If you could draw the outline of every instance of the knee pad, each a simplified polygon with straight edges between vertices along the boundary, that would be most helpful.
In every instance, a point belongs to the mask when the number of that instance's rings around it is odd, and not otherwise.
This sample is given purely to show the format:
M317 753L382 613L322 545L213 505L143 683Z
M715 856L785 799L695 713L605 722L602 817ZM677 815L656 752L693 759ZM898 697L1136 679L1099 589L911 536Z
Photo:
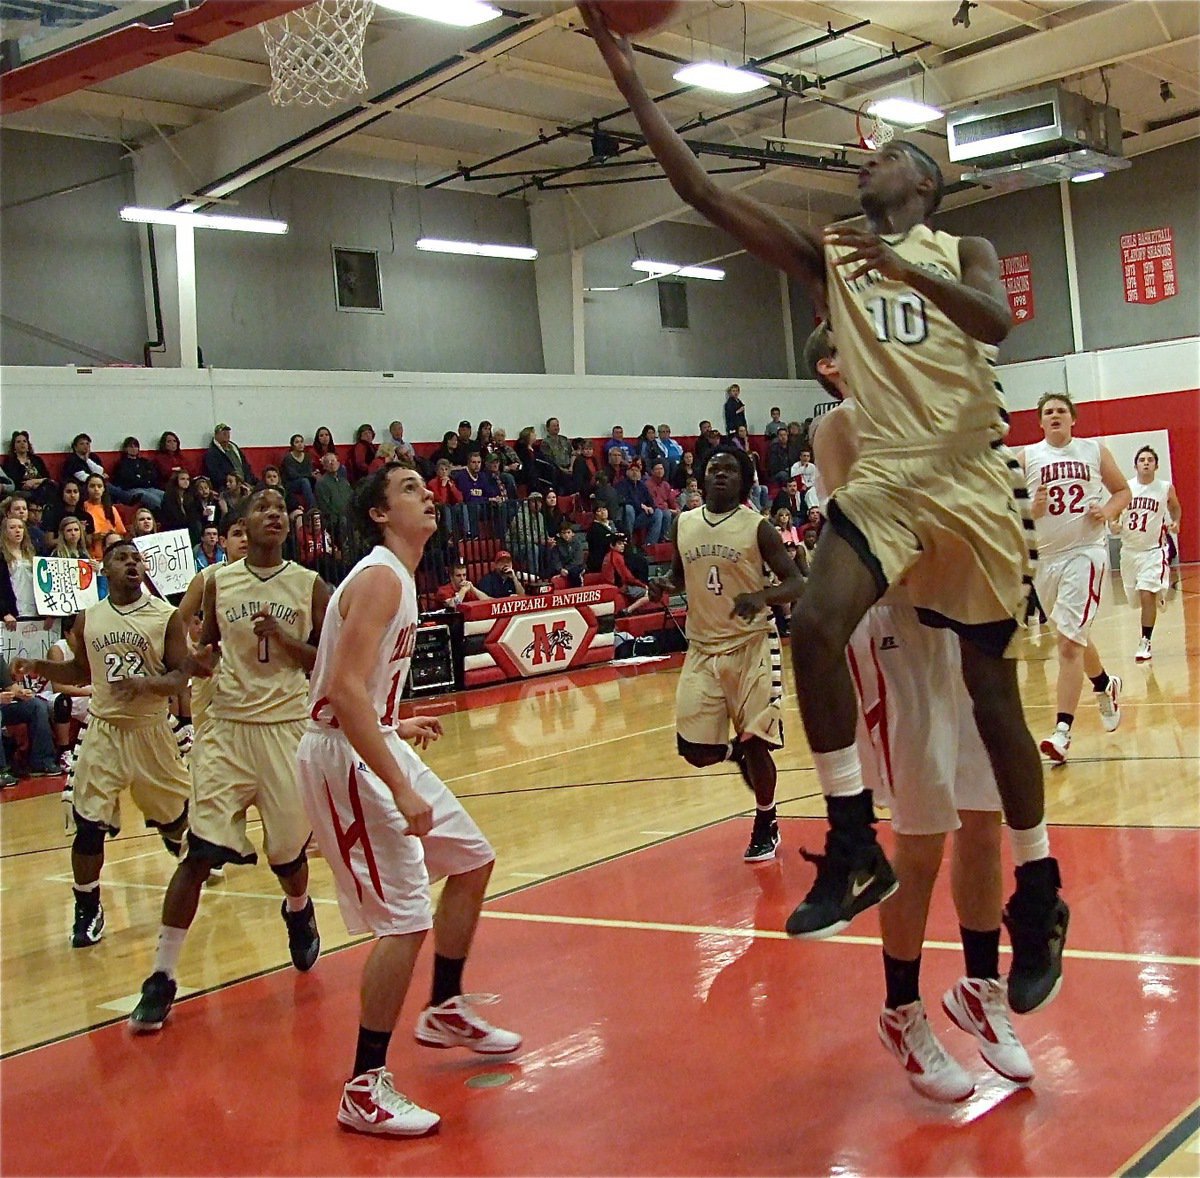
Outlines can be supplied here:
M62 724L69 723L72 718L72 698L65 694L61 693L55 696L52 707L53 723Z
M728 748L723 744L704 744L692 742L677 734L677 749L680 756L695 767L702 767L723 762L727 758Z
M278 865L270 864L270 869L278 878L283 879L291 877L303 867L307 861L306 850L301 850L300 854L290 862Z
M75 809L74 814L76 830L72 845L72 852L88 856L103 854L106 828L101 825L83 817Z

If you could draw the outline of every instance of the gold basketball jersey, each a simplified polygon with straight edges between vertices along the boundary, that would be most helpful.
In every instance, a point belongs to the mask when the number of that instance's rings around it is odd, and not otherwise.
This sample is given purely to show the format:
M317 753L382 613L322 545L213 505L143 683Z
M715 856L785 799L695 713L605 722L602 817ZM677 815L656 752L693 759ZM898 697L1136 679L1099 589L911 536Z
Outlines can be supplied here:
M749 623L733 615L733 603L738 594L762 591L767 582L756 534L763 517L744 505L722 515L714 515L706 506L679 514L676 541L684 569L688 606L686 633L691 645L701 653L715 654L733 651L755 636L775 631L769 610L764 610Z
M169 700L164 696L146 695L131 699L120 698L114 693L113 685L124 679L162 675L166 628L176 607L150 594L143 594L134 604L118 607L108 597L85 610L83 622L83 641L89 664L93 691L89 707L92 714L109 722L140 727L166 719Z
M266 610L289 637L306 642L312 631L312 595L316 574L293 562L286 562L272 573L252 569L244 559L232 564L219 566L213 576L215 591L215 615L221 638L221 650L209 712L210 717L260 724L306 719L308 712L308 683L304 670L268 638L260 638L254 633L255 614Z
M996 348L976 340L952 322L931 300L903 282L887 278L873 270L849 283L835 260L852 252L846 247L826 246L827 298L839 365L856 399L861 452L892 452L905 455L987 444L1008 432L1003 393L995 373ZM905 261L954 282L961 279L958 238L919 223L900 236L883 238Z

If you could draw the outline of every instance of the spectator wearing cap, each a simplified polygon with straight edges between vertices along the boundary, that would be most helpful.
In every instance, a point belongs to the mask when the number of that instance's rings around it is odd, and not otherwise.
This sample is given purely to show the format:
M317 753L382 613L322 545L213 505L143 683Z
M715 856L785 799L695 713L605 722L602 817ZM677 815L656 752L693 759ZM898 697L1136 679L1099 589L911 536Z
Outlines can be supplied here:
M459 458L460 463L465 463L467 456L472 452L477 452L478 448L472 433L472 426L470 420L464 419L459 422L457 431Z
M625 560L628 538L624 533L615 533L611 538L609 551L605 558L601 568L601 574L607 583L614 585L623 595L628 603L626 610L630 612L652 604L648 595L649 586L646 582L636 577Z
M493 600L482 592L469 580L465 564L458 562L451 567L449 583L438 588L435 595L437 602L445 607L456 608L466 603Z
M256 480L251 464L240 449L231 439L231 428L228 423L220 422L215 426L213 439L205 454L205 471L214 487L224 488L226 484L226 475L232 472L237 475L239 483L248 491L252 490Z
M525 596L525 589L514 567L512 553L505 549L501 549L495 553L492 569L479 580L478 590L489 599L502 598L512 596Z
M149 459L141 456L139 440L133 436L127 436L122 443L122 454L114 466L111 479L110 493L118 488L130 494L129 502L143 504L156 511L161 507L164 493L159 487L158 472L155 463Z

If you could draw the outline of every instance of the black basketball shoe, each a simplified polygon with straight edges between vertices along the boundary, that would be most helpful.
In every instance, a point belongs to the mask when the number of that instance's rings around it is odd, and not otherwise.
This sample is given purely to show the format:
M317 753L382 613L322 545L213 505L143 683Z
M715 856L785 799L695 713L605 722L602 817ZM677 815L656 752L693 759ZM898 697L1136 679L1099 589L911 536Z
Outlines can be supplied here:
M293 966L301 972L306 972L314 966L320 954L320 941L313 902L309 899L304 909L298 912L288 911L286 900L282 904L281 910L288 932L289 949Z
M140 1000L129 1018L129 1025L135 1033L152 1033L161 1029L173 1005L177 990L177 983L163 971L156 971L143 982Z
M102 938L105 921L104 911L99 899L99 891L85 892L75 890L74 917L70 944L75 948L89 947L98 943Z
M894 872L869 828L869 837L848 838L845 832L830 830L827 835L825 855L813 855L801 849L802 856L817 866L817 876L806 897L788 918L785 928L788 935L805 939L822 939L836 934L846 928L856 915L882 901L895 892L898 886Z
M1031 1013L1051 1003L1062 984L1062 961L1070 913L1067 905L1057 893L1061 883L1056 859L1048 857L1016 867L1017 887L1004 910L1003 918L1012 945L1012 962L1008 979L1008 1000L1012 1011L1021 1014Z
M777 821L773 819L765 822L755 821L750 840L744 855L744 861L751 863L774 859L781 840Z

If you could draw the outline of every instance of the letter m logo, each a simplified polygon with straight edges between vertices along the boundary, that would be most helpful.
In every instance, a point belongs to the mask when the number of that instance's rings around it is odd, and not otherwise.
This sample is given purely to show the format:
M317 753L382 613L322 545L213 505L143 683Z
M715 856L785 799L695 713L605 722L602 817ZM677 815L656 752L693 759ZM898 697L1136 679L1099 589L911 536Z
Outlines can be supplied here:
M527 649L531 651L531 665L538 666L551 661L566 661L571 639L564 620L557 620L549 631L544 623L533 623L533 641Z

